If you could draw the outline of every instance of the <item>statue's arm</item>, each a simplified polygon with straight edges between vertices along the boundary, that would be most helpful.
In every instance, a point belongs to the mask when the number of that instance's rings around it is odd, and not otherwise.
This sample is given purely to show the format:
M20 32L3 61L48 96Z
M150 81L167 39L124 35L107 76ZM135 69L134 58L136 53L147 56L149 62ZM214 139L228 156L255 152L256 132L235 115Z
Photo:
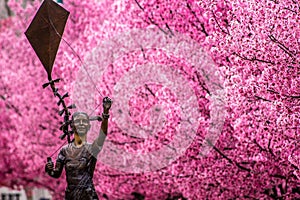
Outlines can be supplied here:
M105 139L107 135L108 130L108 126L109 110L111 106L112 102L110 98L106 97L103 100L103 108L102 121L100 131L98 136L93 143L93 148L96 150L100 151L104 143Z
M104 143L107 133L108 127L108 119L102 119L101 127L100 130L99 134L95 140L94 139L93 146L95 146L102 147Z
M63 149L60 152L56 161L55 168L53 162L47 162L46 166L45 167L45 172L50 176L54 178L59 178L61 176L63 169L64 165L65 157Z

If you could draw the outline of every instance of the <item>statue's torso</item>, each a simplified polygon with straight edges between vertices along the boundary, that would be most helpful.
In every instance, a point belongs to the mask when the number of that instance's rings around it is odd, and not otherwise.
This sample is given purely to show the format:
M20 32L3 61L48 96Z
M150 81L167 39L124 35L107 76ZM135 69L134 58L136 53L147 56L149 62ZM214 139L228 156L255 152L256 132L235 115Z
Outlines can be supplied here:
M93 181L93 176L97 159L92 154L92 144L87 143L81 147L77 147L72 143L62 148L62 153L64 156L64 162L67 180L68 186L66 190L66 194L66 199L79 199L89 199L93 196L97 195L94 188ZM86 198L83 198L82 195L87 196ZM68 196L72 196L69 198L67 198Z

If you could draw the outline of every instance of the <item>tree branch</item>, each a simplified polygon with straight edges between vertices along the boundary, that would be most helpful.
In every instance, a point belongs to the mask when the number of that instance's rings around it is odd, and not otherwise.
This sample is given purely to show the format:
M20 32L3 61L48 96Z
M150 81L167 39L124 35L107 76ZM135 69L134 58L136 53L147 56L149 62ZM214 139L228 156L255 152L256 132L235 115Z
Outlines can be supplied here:
M268 144L268 149L272 156L276 157L274 153L273 152L273 151L270 146L271 146L271 139L270 137Z
M282 96L289 98L296 98L294 99L300 98L300 96L296 96L288 95L283 94ZM269 89L266 90L269 92L271 92L276 94L281 95L279 92Z
M196 72L196 76L199 84L202 88L203 90L207 92L207 95L208 93L211 97L211 94L209 90L204 86L204 82L203 84L200 78L200 76L198 72Z
M275 63L271 61L267 61L255 58L257 57L255 56L254 56L251 58L249 58L242 56L239 54L235 52L232 54L235 55L245 60L253 62L254 61L263 62L264 63L273 64L274 66Z
M267 152L267 150L257 143L256 139L254 139L253 143L257 145L261 151L263 151Z
M281 49L291 57L295 58L293 57L297 54L292 53L289 49L288 47L287 47L282 43L277 40L273 35L271 35L267 36L271 39L270 40L279 45L277 46Z
M209 36L210 35L206 32L204 24L200 22L199 18L196 16L196 14L191 8L189 3L187 3L187 7L192 14L196 19L196 21L200 24L202 29L199 29L199 27L195 25L196 24L190 21L192 24L192 25L205 34L205 36Z
M258 96L256 94L254 97L261 100L269 102L273 102L272 101Z
M5 7L7 11L8 16L12 16L13 14L9 6L8 5L8 0L5 0Z
M158 27L160 31L161 30L164 34L168 35L168 33L159 26L154 20L149 17L147 17L150 22L151 23ZM135 2L142 11L144 11L144 9L141 5L137 0L135 0ZM153 15L152 12L151 14Z
M135 0L136 3L141 10L144 11L144 9L137 0Z
M223 28L222 28L218 22L218 20L217 20L214 12L212 10L212 12L214 19L216 22L218 26L221 30L223 33L230 35L228 30L228 28L226 32Z
M296 14L299 14L297 12L289 8L286 7L283 9L288 10Z
M235 165L242 170L244 170L250 172L251 172L251 169L249 169L240 165L240 164L235 161L234 161L227 156L223 153L208 140L205 140L209 143L208 144L212 146L214 150L218 153L230 163Z

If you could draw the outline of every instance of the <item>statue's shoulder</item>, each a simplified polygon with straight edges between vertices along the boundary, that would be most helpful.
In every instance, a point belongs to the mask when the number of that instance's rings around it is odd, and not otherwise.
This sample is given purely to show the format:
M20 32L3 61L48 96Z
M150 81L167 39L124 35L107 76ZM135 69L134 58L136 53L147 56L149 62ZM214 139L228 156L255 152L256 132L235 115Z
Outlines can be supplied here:
M92 147L92 143L87 142L85 145L85 146L89 151Z
M65 145L61 148L61 151L66 152L64 151L68 151L67 150L72 148L72 143L69 143Z

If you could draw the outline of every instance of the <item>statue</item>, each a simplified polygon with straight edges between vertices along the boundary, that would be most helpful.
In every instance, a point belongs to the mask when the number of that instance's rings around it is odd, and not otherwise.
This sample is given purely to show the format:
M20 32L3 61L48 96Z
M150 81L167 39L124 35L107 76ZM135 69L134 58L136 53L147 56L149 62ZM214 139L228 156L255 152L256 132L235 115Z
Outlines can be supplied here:
M102 119L98 116L94 117L89 117L85 112L75 112L72 116L71 121L69 118L71 114L69 110L77 107L74 105L67 106L64 99L69 96L67 92L63 95L58 92L58 88L55 87L55 83L59 82L61 78L52 79L52 70L55 59L64 30L67 21L70 13L60 5L51 0L44 0L26 31L25 34L30 44L40 60L47 73L49 82L43 84L43 88L50 86L55 97L59 98L57 105L64 108L59 111L59 115L64 117L64 122L60 128L63 132L59 139L67 138L68 144L61 149L58 155L55 166L51 160L51 155L48 159L45 169L46 173L52 177L59 178L64 168L65 168L68 185L65 192L65 200L93 200L98 199L93 182L93 176L98 154L101 150L107 135L109 112L112 102L110 98L106 97L103 98L103 108ZM102 120L101 129L99 135L92 144L87 143L87 134L91 126L89 122L93 120ZM79 56L68 43L67 43L77 56L83 65L84 65ZM74 141L70 138L74 132ZM91 80L92 84L96 87L95 83ZM89 73L86 71L89 77Z
M46 173L52 177L59 178L64 168L66 172L67 186L65 193L65 200L94 200L98 199L98 197L94 187L93 180L93 174L94 172L98 154L101 150L105 140L107 133L108 126L109 110L111 106L112 102L110 98L106 97L103 100L103 108L101 128L98 136L92 144L87 143L87 134L91 126L90 123L89 117L86 113L82 112L75 112L72 116L72 122L71 126L74 132L74 141L64 146L60 151L57 158L55 168L53 162L47 162L45 169Z

